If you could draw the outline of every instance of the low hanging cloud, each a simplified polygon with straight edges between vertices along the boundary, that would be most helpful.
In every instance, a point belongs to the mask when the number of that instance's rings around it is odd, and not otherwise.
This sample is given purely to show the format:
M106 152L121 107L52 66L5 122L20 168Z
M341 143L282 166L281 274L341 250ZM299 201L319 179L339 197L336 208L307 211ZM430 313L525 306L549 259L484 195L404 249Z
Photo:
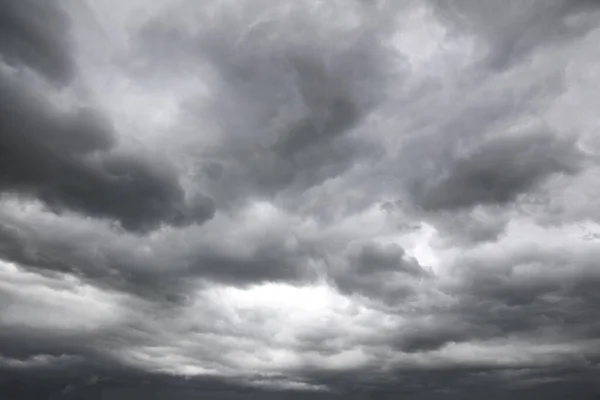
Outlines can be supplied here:
M420 399L597 397L600 354L598 242L600 218L596 208L599 145L595 111L600 10L596 1L422 1L205 1L137 1L9 0L0 5L0 397L11 399L259 399L411 398Z

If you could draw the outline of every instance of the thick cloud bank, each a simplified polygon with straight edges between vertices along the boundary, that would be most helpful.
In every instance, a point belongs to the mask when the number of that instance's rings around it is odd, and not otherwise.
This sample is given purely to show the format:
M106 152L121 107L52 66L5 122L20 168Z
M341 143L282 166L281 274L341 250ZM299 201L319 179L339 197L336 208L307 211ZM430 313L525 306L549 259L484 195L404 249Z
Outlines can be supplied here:
M0 397L8 399L422 399L591 399L600 397L600 208L600 141L596 110L600 55L600 3L590 0L428 0L424 1L192 0L4 0L0 5Z

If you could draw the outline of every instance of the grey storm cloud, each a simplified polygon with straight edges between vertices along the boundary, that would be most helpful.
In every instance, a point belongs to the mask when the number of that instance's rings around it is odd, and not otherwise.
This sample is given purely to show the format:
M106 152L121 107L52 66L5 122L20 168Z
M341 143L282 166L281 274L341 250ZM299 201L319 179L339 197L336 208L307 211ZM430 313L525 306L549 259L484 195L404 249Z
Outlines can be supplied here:
M67 209L118 220L125 228L138 230L151 228L162 222L178 225L209 219L214 212L214 203L207 197L196 198L190 205L186 203L185 194L178 184L175 172L159 160L151 160L147 157L109 151L115 146L115 135L109 123L91 107L83 107L67 113L60 113L25 87L19 86L10 77L2 76L0 100L0 143L1 159L0 186L4 191L31 194L45 202L50 207L57 210Z
M415 204L427 210L448 209L458 209L482 204L497 203L506 203L512 201L521 193L528 191L541 181L556 173L574 173L584 157L575 147L573 142L558 138L549 132L541 132L513 138L505 137L490 140L463 155L450 156L446 164L441 164L435 172L430 174L429 179L423 179L413 183L412 191Z
M539 47L552 46L566 40L575 40L593 26L593 22L585 18L574 23L572 18L584 15L598 5L595 0L577 0L573 1L559 0L541 1L537 0L519 1L510 1L502 3L488 2L480 2L467 0L449 1L436 1L434 3L437 11L442 17L450 22L453 27L475 32L481 36L483 40L489 42L489 50L485 63L492 69L505 69L516 63L526 61Z
M417 260L408 256L402 248L393 244L384 246L372 243L351 246L347 253L346 260L342 267L331 274L336 284L340 290L365 296L374 299L380 298L387 303L395 303L414 294L415 283L423 281L430 277L430 273L421 266Z
M0 5L0 398L15 399L371 399L523 399L598 398L600 377L599 216L595 202L600 172L596 114L600 30L598 2L589 0L373 1L168 0L146 1L7 0Z
M261 14L261 9L247 4L240 6L248 15L222 14L223 23L215 24L212 15L201 15L202 24L199 30L189 32L177 22L167 18L147 24L140 30L141 58L152 62L167 57L168 71L192 69L213 76L210 86L213 95L208 105L193 99L187 102L185 109L193 115L206 115L216 124L219 137L216 144L202 151L200 158L206 160L199 167L198 174L205 179L221 203L228 203L240 196L258 195L273 196L287 189L297 193L341 174L352 166L356 160L377 155L377 146L366 139L352 134L372 108L385 97L387 81L399 73L389 66L396 56L380 41L382 33L367 16L358 16L365 24L360 30L348 32L348 28L322 25L301 6L285 20L278 16L287 6L276 7ZM162 68L141 68L141 73L169 74ZM344 34L351 34L351 41L344 40ZM296 29L303 31L303 35L294 34ZM253 24L253 19L258 19L256 26L245 24ZM207 134L199 131L195 135Z
M0 7L0 51L5 62L11 65L24 65L38 71L46 77L59 84L66 84L75 74L75 63L70 51L68 31L69 19L54 0L48 1L26 0L21 2L10 1L4 2Z

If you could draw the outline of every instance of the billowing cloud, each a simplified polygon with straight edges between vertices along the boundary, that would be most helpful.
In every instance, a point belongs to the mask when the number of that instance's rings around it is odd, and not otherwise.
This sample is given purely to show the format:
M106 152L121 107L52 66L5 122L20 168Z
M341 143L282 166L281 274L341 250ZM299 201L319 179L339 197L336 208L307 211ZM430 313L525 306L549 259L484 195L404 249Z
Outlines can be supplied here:
M595 1L422 1L205 1L57 1L14 0L0 5L0 397L12 399L251 398L329 399L399 398L420 399L597 397L600 351L599 245L600 217L596 204L599 166L596 112L600 29Z
M584 156L576 150L573 141L558 138L549 132L543 132L514 137L504 137L489 140L472 150L466 150L464 154L454 156L428 177L415 181L411 188L415 204L427 210L456 209L491 203L506 203L515 200L519 194L528 192L545 179L557 173L573 173Z
M212 217L214 210L214 202L206 196L197 195L192 199L187 199L175 173L166 161L143 154L130 154L115 149L116 143L115 133L109 121L90 106L80 106L62 113L46 99L43 93L37 93L26 84L19 84L15 76L6 70L0 78L1 91L0 98L0 143L2 153L0 179L0 188L5 192L12 192L36 197L58 212L64 209L73 210L92 216L115 219L126 229L141 230L155 227L161 223L184 225L192 221L201 222Z

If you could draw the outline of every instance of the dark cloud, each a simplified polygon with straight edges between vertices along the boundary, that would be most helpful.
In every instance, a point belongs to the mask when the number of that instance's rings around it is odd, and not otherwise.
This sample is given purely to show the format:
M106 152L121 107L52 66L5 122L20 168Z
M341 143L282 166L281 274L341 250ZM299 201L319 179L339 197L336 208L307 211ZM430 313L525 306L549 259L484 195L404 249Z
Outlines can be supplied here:
M363 399L372 398L392 399L399 395L409 399L477 399L483 396L499 400L507 397L523 399L550 397L558 399L575 392L585 398L593 399L600 390L594 381L597 366L530 369L526 368L513 370L501 368L479 367L450 368L440 368L429 370L395 370L393 374L385 375L364 371L332 374L325 371L312 377L339 389L339 394L345 398ZM312 398L308 394L306 398Z
M208 248L201 249L191 256L190 271L194 274L218 281L222 281L240 285L251 283L264 282L309 280L316 277L305 267L312 256L310 248L302 248L296 251L290 251L285 248L285 244L278 240L274 240L265 243L261 243L248 254L240 257L221 251L215 252Z
M24 221L3 213L0 225L0 252L2 259L11 261L35 271L43 273L66 273L73 274L86 281L106 288L122 290L150 299L178 304L186 298L187 290L202 281L247 285L263 282L288 281L301 282L315 279L315 273L307 267L311 260L319 255L313 245L302 243L293 251L286 247L285 237L266 237L253 243L247 243L237 240L230 244L219 243L222 238L193 239L185 238L182 242L179 235L165 233L148 243L143 237L128 235L121 238L113 237L117 232L106 227L99 231L90 230L84 226L71 228L66 227L60 232L55 231L56 227L47 221L38 221L34 230Z
M364 379L366 374L338 374L334 376L324 373L317 378L339 389L328 393L255 389L237 385L232 381L206 378L183 379L159 374L145 374L125 369L116 369L101 378L97 374L108 373L108 368L88 367L75 372L57 371L39 371L16 374L6 370L0 382L2 393L15 399L84 399L97 400L152 399L162 400L167 399L184 400L202 397L221 400L256 399L274 399L286 398L304 400L354 399L359 400L375 398L392 399L399 394L408 399L477 399L483 396L499 400L509 397L519 399L542 398L559 399L575 394L582 399L595 399L600 390L594 380L594 369L570 368L533 370L525 369L513 372L501 369L472 368L455 370L419 371L397 371L395 379L375 379L376 384L370 384ZM529 384L514 384L515 379Z
M454 244L493 240L501 235L512 215L513 205L521 202L524 196L535 197L551 180L575 176L589 165L588 155L581 151L576 135L570 137L553 131L543 121L531 117L544 112L565 89L564 70L551 68L544 70L539 79L531 81L529 77L538 70L529 64L523 64L506 71L489 75L489 70L477 68L468 71L474 78L460 83L447 94L417 96L416 103L423 102L418 108L420 116L411 120L412 125L397 133L404 144L372 171L367 173L382 176L381 180L367 182L370 191L364 191L369 198L372 192L382 193L386 197L400 198L396 209L415 214L431 223ZM461 91L466 93L463 106L455 107L457 97L461 97ZM506 86L505 81L516 82Z
M375 243L366 243L362 244L352 245L347 251L347 255L341 266L334 268L331 272L331 276L335 285L344 292L365 296L370 299L378 299L390 304L397 304L415 293L415 285L431 277L430 272L423 268L415 258L408 256L401 247L395 244L383 245Z
M364 21L364 27L358 31L346 32L353 36L353 42L334 51L336 38L343 38L344 30L318 24L300 8L298 14L291 14L287 21L270 19L262 26L248 33L236 19L238 11L224 6L218 10L221 20L217 22L205 15L207 23L198 33L190 34L176 22L166 18L144 26L139 35L144 59L155 60L169 54L168 64L174 71L199 67L199 73L211 74L211 100L207 107L199 99L185 106L192 124L208 124L219 138L216 145L203 151L200 156L206 161L199 166L198 177L208 177L207 184L221 205L248 196L274 196L286 191L293 195L340 175L359 160L378 155L378 147L355 132L373 107L386 96L386 82L400 72L389 67L395 55L381 43L380 31L376 27L377 20L368 20L368 14L356 16ZM258 10L246 4L247 12L242 18L251 24ZM292 25L306 32L303 36L292 35ZM152 69L154 73L166 73Z
M399 272L417 276L427 275L416 260L407 256L402 248L395 244L387 245L380 245L369 243L355 249L351 249L351 262L359 274L366 274L382 272Z
M0 6L0 53L4 62L15 65L25 65L39 72L51 80L61 84L66 84L73 76L76 69L70 48L69 25L69 19L60 7L57 1L21 0L6 0Z
M115 139L111 125L90 108L83 108L67 114L62 114L52 109L50 105L7 77L3 77L0 98L0 188L5 192L23 193L42 200L48 207L57 212L67 209L102 218L113 218L119 221L124 228L132 230L146 230L157 226L162 223L182 226L194 222L201 223L214 215L214 202L204 195L188 201L174 170L160 160L151 160L135 155L108 151L114 147Z
M269 395L269 393L239 385L229 380L214 378L200 378L188 379L157 373L145 373L116 365L78 361L76 369L60 369L37 368L32 370L17 372L4 369L0 381L0 393L8 399L62 399L109 400L153 398L160 399L166 398L185 399L196 397L200 395L208 398L227 399L245 398L249 396Z
M518 195L529 191L545 179L557 173L574 173L583 157L578 151L572 141L561 139L547 132L541 132L517 137L502 137L487 141L464 154L451 156L430 175L412 184L412 193L414 204L426 210L454 210L471 207L481 204L507 203L515 200Z
M587 346L595 346L599 329L598 323L599 298L590 288L598 284L599 277L592 267L594 256L590 251L582 252L580 256L572 255L565 247L545 251L531 249L515 252L506 251L500 258L463 257L454 268L459 279L441 289L448 298L448 304L434 310L428 309L426 314L434 313L435 317L413 323L400 338L394 338L394 347L408 353L440 350L456 344L468 344L474 341L481 343L510 340L523 340L531 344L545 342L550 346L559 343L582 343L582 348L569 359L571 363L586 365L594 360L596 356L588 352ZM409 311L421 315L426 309L417 309Z
M505 256L502 261L488 262L487 267L471 264L478 261L464 259L465 265L473 265L462 280L461 298L459 312L475 326L492 328L491 332L495 335L505 335L516 334L534 337L539 334L567 336L573 341L592 338L597 330L598 297L588 288L598 283L598 276L593 271L593 252L581 258L568 253L568 249L559 249L545 253L538 252L534 257L517 253Z
M17 399L331 399L598 398L600 309L595 191L598 154L593 145L597 78L598 4L589 0L460 1L394 2L386 1L211 1L147 2L132 0L117 3L23 0L0 4L0 398Z
M161 223L183 225L194 221L201 222L212 217L215 208L212 200L203 196L187 201L174 171L162 161L144 159L135 155L108 153L116 147L116 137L110 123L92 107L84 106L69 112L59 112L43 92L18 82L18 76L3 72L0 83L0 188L5 192L25 193L40 199L57 212L68 209L98 217L117 219L126 229L143 230L156 227ZM0 9L2 32L0 42L0 50L4 61L17 66L26 65L65 85L74 73L74 64L68 36L68 19L57 2L26 1L4 1Z
M526 62L538 49L563 43L569 40L577 40L595 26L585 14L597 12L598 3L596 1L580 0L571 1L559 0L541 1L537 0L519 1L508 1L501 4L490 1L432 1L432 3L441 17L460 31L472 34L485 41L489 47L488 55L486 59L486 67L495 70L503 70L521 62Z

